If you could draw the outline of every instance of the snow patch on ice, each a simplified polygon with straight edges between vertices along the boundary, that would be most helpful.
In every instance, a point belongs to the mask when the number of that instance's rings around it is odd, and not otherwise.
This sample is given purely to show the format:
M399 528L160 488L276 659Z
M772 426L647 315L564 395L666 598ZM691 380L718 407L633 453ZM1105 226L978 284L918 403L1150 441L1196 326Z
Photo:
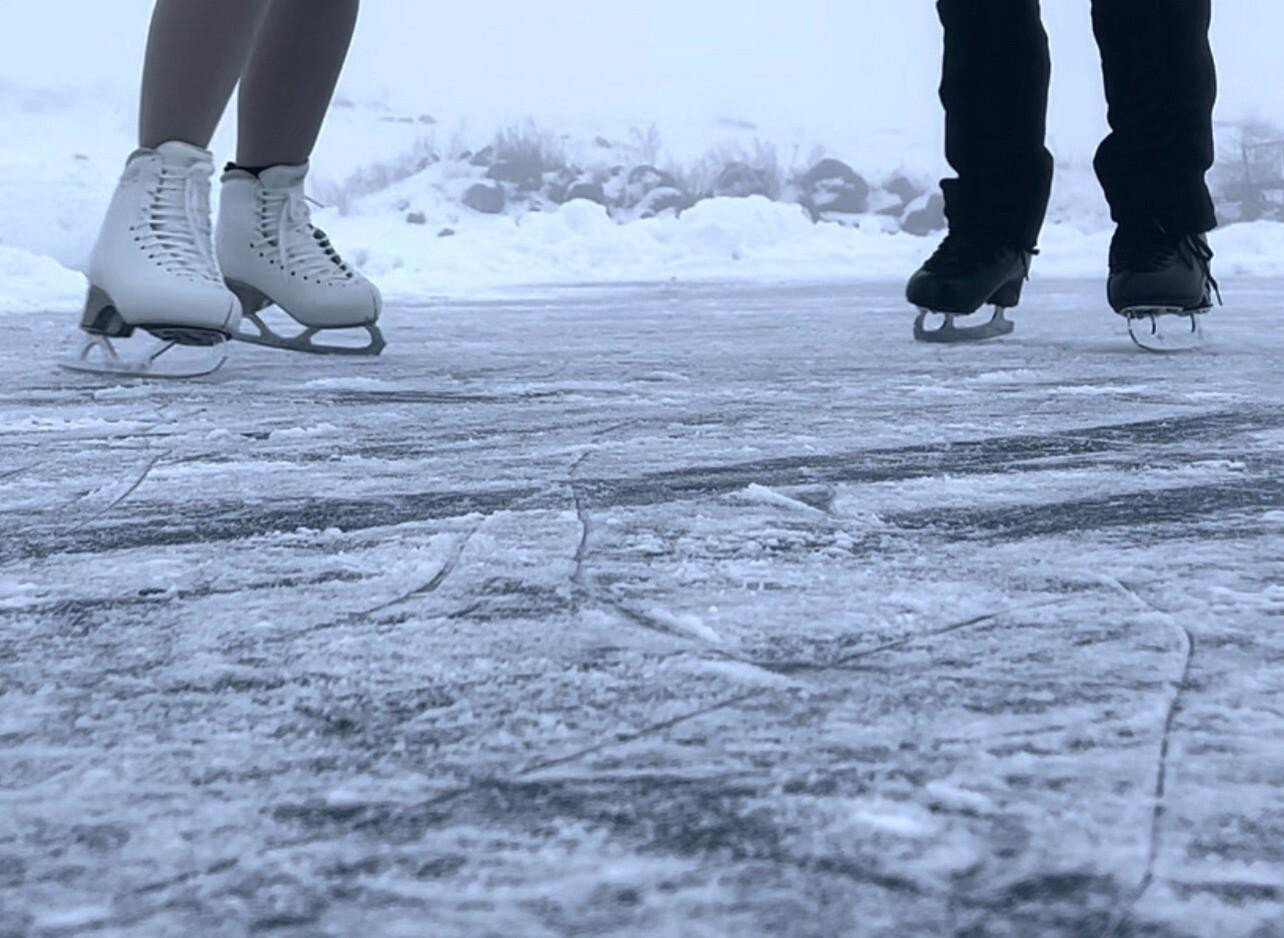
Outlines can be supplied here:
M1120 471L1112 467L1061 469L1044 468L1038 465L1016 466L1007 471L972 475L941 475L840 487L833 501L834 513L843 518L850 512L879 512L914 511L929 503L941 509L958 508L981 508L988 505L1043 504L1092 495L1107 486L1118 493L1153 491L1233 478L1246 470L1246 464L1235 460L1214 459L1197 461L1175 468L1151 468L1143 475Z
M146 400L152 398L155 393L153 388L144 384L136 385L120 385L94 390L92 394L93 399L98 402L106 402L126 400Z
M0 430L11 433L65 433L90 430L111 430L124 434L136 431L143 421L122 421L95 417L84 414L63 418L45 418L30 415L0 423Z
M702 659L696 662L682 661L677 664L684 672L718 677L740 686L768 688L785 688L795 686L797 681L783 675L748 662L731 659L722 659L716 660Z
M0 577L0 608L15 608L24 605L45 594L46 588L41 584L25 579L19 579L7 575Z
M35 923L39 930L75 931L96 927L111 916L111 908L106 905L85 905L46 910L37 916Z
M934 835L940 828L940 822L919 806L885 799L872 799L863 801L851 801L846 816L850 822L881 832L909 838L925 838Z
M763 485L752 483L737 495L741 500L815 514L824 514L820 510L803 502Z
M960 787L941 780L937 780L928 783L925 787L926 794L930 797L933 804L951 810L979 815L994 812L997 806L990 798L976 791Z
M295 427L271 431L270 436L271 440L298 439L319 436L326 436L338 434L342 431L336 426L327 422L305 427Z
M397 387L395 383L384 380L355 376L342 376L318 378L306 381L302 386L306 388L330 390L391 390Z
M1025 383L1046 380L1046 376L1030 369L1010 369L988 372L983 372L973 376L969 380L974 383L989 384Z
M646 611L654 620L674 631L710 644L721 645L724 641L722 636L714 629L706 624L703 618L693 613L676 613L657 607L651 607Z

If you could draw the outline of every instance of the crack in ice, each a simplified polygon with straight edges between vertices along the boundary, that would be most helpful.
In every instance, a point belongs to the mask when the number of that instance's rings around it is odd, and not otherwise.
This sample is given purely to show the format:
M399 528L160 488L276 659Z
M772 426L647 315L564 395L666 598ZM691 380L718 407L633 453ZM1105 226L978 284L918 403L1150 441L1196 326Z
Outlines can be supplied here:
M1194 635L1188 627L1178 622L1172 615L1143 597L1134 589L1115 577L1101 576L1102 582L1116 589L1142 606L1162 616L1179 632L1182 645L1182 664L1180 674L1176 681L1170 683L1173 691L1166 715L1160 741L1152 806L1146 862L1141 878L1126 904L1117 914L1103 934L1103 938L1121 938L1122 930L1132 917L1138 905L1152 886L1155 878L1155 870L1162 845L1163 824L1167 811L1167 784L1171 755L1171 741L1174 734L1176 719L1181 709L1187 689L1197 647Z

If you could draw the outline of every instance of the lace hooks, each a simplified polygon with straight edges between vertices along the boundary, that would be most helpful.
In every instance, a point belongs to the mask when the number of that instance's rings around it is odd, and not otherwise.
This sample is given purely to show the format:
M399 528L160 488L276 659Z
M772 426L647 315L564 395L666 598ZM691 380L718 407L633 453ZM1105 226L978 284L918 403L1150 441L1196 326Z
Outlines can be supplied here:
M1212 273L1211 268L1211 263L1215 255L1211 247L1205 238L1198 235L1190 235L1187 240L1188 245L1199 263L1208 285L1216 296L1219 305L1225 305L1220 289L1219 283Z

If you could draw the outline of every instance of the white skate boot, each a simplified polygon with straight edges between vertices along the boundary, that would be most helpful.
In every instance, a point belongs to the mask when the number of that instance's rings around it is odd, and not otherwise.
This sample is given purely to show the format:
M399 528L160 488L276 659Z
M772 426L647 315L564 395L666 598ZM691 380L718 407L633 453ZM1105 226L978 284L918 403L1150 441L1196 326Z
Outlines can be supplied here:
M313 226L303 185L309 165L270 167L257 175L231 166L224 176L217 237L218 256L228 288L240 299L245 315L258 332L241 329L235 338L260 345L310 353L379 356L386 344L376 324L382 308L381 294L373 284L342 260L323 232ZM305 328L298 336L285 337L272 330L259 313L273 304ZM311 340L318 332L363 328L370 339L366 345L317 344Z
M92 373L160 377L192 377L216 371L226 360L226 342L239 326L240 303L226 287L217 268L212 244L209 193L213 164L209 152L182 142L167 142L154 150L142 149L131 156L113 198L91 258L89 271L90 289L81 325L83 332L76 351L62 362L68 368Z

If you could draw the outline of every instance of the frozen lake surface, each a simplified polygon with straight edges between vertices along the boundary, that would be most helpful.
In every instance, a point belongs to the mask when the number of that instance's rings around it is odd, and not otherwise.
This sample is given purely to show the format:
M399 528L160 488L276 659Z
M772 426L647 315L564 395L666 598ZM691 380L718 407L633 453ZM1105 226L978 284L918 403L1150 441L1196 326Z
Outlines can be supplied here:
M564 936L1187 936L1279 938L1284 920L1284 281L1237 281L1212 322L1213 348L1177 358L1136 353L1094 283L1034 283L1011 340L972 349L916 347L896 287L627 287L389 311L389 353L377 363L322 360L239 346L224 373L197 383L117 384L50 370L68 316L7 316L0 380L0 936Z

